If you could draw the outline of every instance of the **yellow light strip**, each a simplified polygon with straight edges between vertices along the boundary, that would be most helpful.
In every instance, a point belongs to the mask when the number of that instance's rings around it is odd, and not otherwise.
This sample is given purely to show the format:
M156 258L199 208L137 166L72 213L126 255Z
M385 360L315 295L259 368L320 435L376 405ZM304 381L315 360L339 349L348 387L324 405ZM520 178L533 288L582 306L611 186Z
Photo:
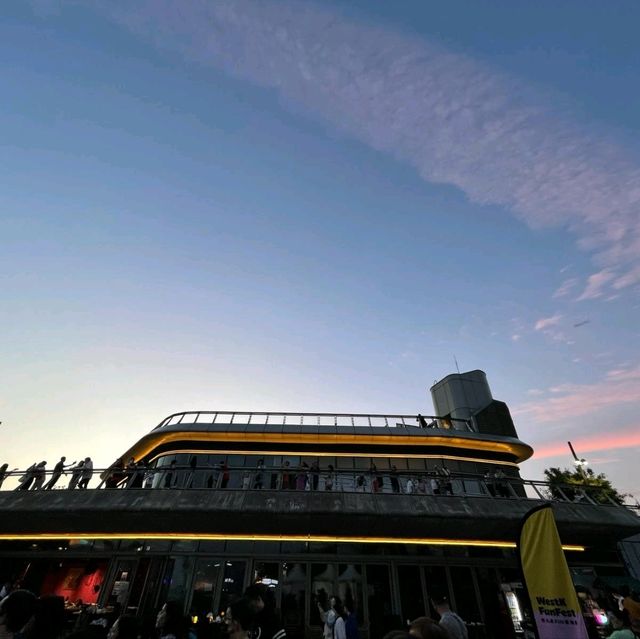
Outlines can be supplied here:
M463 434L449 435L431 434L424 437L415 437L399 435L361 435L341 433L332 434L302 433L251 432L201 431L161 431L148 433L121 456L125 459L132 457L139 459L148 455L162 444L180 441L208 441L225 442L241 440L247 442L280 444L307 444L312 443L336 446L342 444L350 444L361 445L366 444L395 446L404 445L415 446L419 445L436 446L447 446L453 448L469 448L480 451L489 451L503 453L513 456L520 463L533 455L533 449L522 442L509 442L470 438Z
M516 542L497 540L460 539L434 538L407 538L356 536L322 535L284 535L217 533L163 533L151 532L129 533L77 533L38 533L8 534L0 533L0 541L12 541L23 540L27 541L92 540L161 540L212 541L263 541L286 542L295 541L300 542L341 543L396 544L430 545L439 546L461 546L507 548L516 548ZM563 550L581 552L585 550L585 546L575 545L562 545Z
M492 460L482 458L447 455L421 454L411 454L409 458L407 454L369 454L330 452L286 451L280 450L276 451L266 450L234 450L230 449L216 450L194 449L176 449L162 452L149 460L150 463L161 457L177 454L236 454L261 456L266 455L316 457L349 457L368 458L417 459L443 459L459 461L470 461L489 464L504 465L518 468L518 464L513 462ZM349 470L337 469L337 472L349 472ZM408 470L407 473L415 473L420 471ZM398 472L403 475L403 470ZM269 472L268 467L264 471ZM362 469L354 469L355 472ZM384 468L380 471L384 474Z

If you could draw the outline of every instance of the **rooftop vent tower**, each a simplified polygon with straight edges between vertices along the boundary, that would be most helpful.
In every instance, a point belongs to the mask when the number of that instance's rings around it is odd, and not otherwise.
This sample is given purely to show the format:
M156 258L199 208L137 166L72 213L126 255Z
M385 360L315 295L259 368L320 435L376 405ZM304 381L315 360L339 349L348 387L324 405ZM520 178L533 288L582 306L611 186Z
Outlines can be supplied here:
M485 373L479 369L467 372L452 374L435 383L430 390L435 411L437 415L443 418L467 420L473 430L481 433L517 437L515 427L508 408L506 404L493 398ZM453 421L454 428L459 428L461 423Z

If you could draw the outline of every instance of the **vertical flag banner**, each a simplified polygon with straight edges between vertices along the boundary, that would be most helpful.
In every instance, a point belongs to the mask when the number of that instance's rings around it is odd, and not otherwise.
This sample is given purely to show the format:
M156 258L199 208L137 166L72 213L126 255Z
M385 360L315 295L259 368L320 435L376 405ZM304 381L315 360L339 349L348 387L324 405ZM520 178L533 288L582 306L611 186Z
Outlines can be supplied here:
M523 575L530 598L539 639L589 639L577 596L561 544L551 506L546 505L529 511L523 519L518 542L518 548Z

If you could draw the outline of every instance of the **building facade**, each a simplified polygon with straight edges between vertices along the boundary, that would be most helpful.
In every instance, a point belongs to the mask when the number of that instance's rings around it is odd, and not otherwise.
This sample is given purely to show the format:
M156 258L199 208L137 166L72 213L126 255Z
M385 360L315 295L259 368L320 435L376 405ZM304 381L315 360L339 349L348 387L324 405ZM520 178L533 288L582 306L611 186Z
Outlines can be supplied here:
M549 497L545 485L521 479L518 466L533 454L531 447L519 440L506 404L493 399L482 371L447 376L431 388L437 417L414 415L357 415L190 412L172 414L125 452L122 460L103 473L100 487L82 490L0 492L0 580L17 581L42 594L54 593L95 605L97 615L121 608L141 616L151 616L164 601L177 599L199 624L213 622L248 584L258 581L271 586L291 637L318 637L322 627L316 603L338 594L356 614L363 639L378 639L387 631L423 614L434 615L429 597L445 594L469 625L471 637L498 638L522 635L527 606L514 549L520 521L525 513ZM624 578L626 573L616 547L619 541L640 531L637 514L612 502L599 503L585 491L579 498L554 500L554 511L569 563L577 576Z

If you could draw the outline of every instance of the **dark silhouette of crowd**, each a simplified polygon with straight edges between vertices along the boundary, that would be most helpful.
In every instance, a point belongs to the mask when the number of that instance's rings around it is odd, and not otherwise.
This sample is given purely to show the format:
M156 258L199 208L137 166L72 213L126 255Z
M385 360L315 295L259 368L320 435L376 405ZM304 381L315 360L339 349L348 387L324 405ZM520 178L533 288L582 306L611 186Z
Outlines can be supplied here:
M378 493L452 495L465 492L464 481L472 481L483 484L485 493L495 497L511 497L515 495L509 479L500 468L487 470L484 477L459 474L455 478L444 464L436 466L430 471L399 471L394 463L389 469L379 469L373 458L367 471L337 471L331 463L322 469L318 460L302 462L294 469L286 459L281 468L266 467L263 459L259 459L253 468L246 467L230 469L224 460L215 465L198 466L198 456L191 455L187 465L179 466L174 459L168 465L151 467L143 460L136 461L132 456L126 463L120 458L108 469L101 473L101 481L93 488L120 489L228 488L233 474L234 480L231 487L249 490L275 489L301 491L348 491ZM68 477L67 490L86 490L94 477L94 466L90 457L68 465L63 455L51 471L46 469L47 461L36 462L20 474L16 491L52 490L58 487L61 478ZM6 463L0 466L0 488L9 475L18 475L17 469L9 471Z

